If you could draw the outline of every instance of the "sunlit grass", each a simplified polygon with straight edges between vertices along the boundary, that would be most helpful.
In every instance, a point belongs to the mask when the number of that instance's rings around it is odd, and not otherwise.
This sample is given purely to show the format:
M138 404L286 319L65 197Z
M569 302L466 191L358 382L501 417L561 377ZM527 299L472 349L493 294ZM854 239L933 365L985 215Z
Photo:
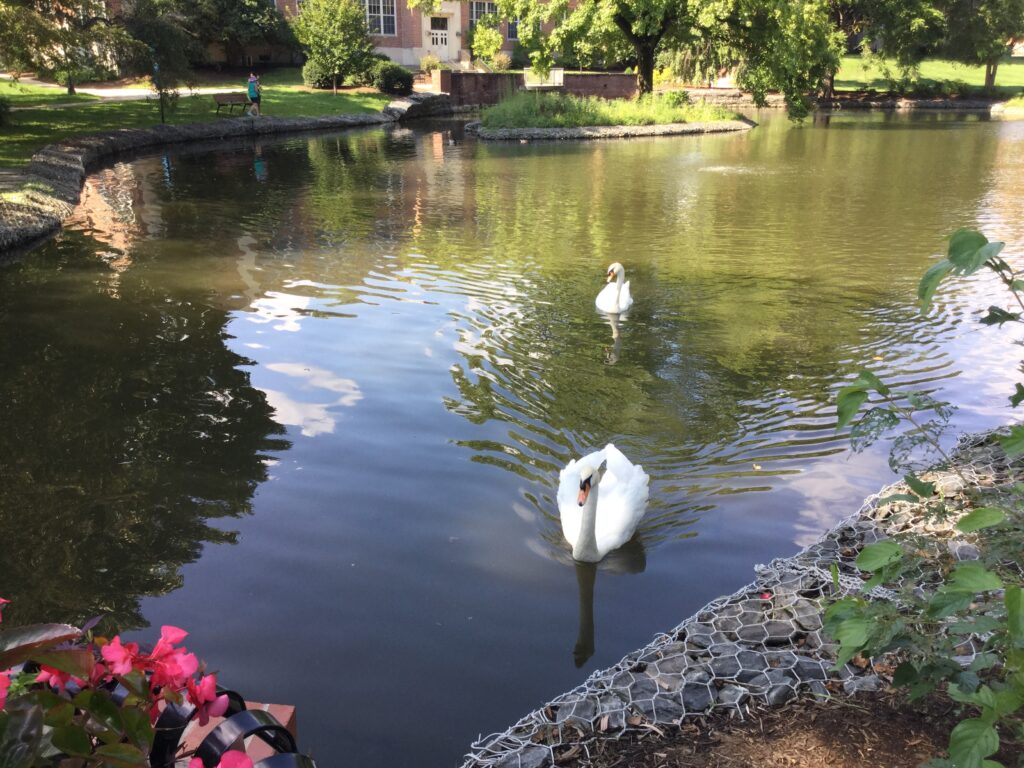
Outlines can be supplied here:
M547 92L519 92L483 111L482 122L485 127L494 128L556 127L560 128L609 125L646 125L693 122L712 122L733 119L737 116L728 110L701 102L696 104L678 104L663 96L650 96L635 100L627 99L608 100L597 97L583 97Z
M967 92L980 91L984 84L984 66L964 66L948 60L930 59L920 63L918 82L921 88L929 91L958 93L963 90L962 86L968 86ZM836 87L840 90L867 90L888 91L892 84L883 71L882 63L854 55L845 57L836 78ZM1024 89L1024 58L1018 57L1001 62L996 75L996 93L1006 96L1015 95ZM887 62L895 78L900 76L893 62Z
M76 135L120 128L143 128L159 124L159 107L155 99L99 102L61 109L25 109L10 113L11 124L0 127L0 166L14 166L26 164L33 153L46 144ZM283 117L310 117L337 114L378 112L390 101L391 97L374 92L368 93L345 90L336 96L331 93L312 93L267 89L262 104L264 115ZM168 124L181 124L210 121L226 117L224 108L218 116L212 95L200 96L182 96L176 109L168 114Z
M7 80L0 80L0 97L6 98L15 106L27 106L39 104L82 102L96 100L94 96L79 94L69 96L64 88L52 88Z

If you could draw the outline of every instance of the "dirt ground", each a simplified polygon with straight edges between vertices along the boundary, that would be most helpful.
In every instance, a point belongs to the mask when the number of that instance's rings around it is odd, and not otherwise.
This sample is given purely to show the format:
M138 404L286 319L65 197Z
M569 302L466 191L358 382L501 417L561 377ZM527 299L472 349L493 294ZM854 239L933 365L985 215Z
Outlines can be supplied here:
M663 728L591 745L589 755L565 753L558 765L600 768L913 768L932 758L945 756L949 733L958 720L956 705L948 699L937 697L910 705L901 693L881 692L834 699L821 703L810 700L795 701L781 707L753 709L749 718L743 721L714 717L667 729ZM1004 735L1002 751L996 756L1007 768L1024 767L1024 743L1007 743Z

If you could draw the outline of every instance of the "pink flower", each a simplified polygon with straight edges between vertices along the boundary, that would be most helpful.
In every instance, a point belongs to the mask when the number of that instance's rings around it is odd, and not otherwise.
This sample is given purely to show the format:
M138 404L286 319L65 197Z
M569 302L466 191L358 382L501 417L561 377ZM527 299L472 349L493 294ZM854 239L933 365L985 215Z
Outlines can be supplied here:
M139 650L138 644L132 643L122 644L120 637L116 636L108 643L102 647L101 652L102 657L110 666L110 672L115 675L125 675L131 672Z
M2 598L0 598L0 622L2 622L2 614L3 606L10 603L12 601Z
M83 684L81 680L75 677L70 674L45 665L41 665L41 669L35 681L41 683L47 683L57 689L64 694L66 690L66 686L69 681L73 682L80 687Z
M187 681L187 694L190 701L196 708L200 725L205 726L211 717L221 717L228 707L229 700L226 694L218 696L216 692L216 674L203 676L198 686L191 677Z
M0 673L0 710L2 710L6 703L7 693L10 686L10 672L6 672Z
M235 750L230 750L223 755L217 768L253 768L252 760L242 752ZM202 760L198 757L193 757L189 764L189 768L205 768Z

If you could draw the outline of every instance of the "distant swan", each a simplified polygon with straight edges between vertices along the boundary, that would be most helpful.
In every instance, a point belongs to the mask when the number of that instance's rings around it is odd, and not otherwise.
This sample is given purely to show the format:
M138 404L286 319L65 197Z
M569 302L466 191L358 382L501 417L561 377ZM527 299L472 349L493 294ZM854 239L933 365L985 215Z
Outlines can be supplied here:
M624 267L617 262L610 265L607 271L607 280L608 284L596 297L596 306L600 311L611 314L619 314L627 311L633 305L633 299L630 292L630 283L624 280ZM614 278L616 284L611 284Z
M644 513L648 499L648 476L639 465L635 466L610 442L604 449L590 454L579 460L573 460L561 471L557 499L564 536L572 547L573 559L582 562L597 562L610 552L622 546L632 537Z

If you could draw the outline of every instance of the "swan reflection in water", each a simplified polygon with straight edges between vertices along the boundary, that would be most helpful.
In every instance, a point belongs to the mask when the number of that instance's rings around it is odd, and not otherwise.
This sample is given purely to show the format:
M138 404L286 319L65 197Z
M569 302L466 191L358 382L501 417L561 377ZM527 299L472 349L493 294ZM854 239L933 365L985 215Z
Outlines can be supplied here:
M611 328L613 343L611 347L605 347L605 363L612 366L618 362L621 352L622 341L620 330L620 322L628 316L628 313L621 314L609 314L605 315Z
M577 581L579 618L577 636L573 650L573 657L576 668L581 668L595 653L594 593L598 570L615 575L636 574L644 572L646 565L646 552L643 543L635 535L630 541L607 555L599 563L586 563L573 560L570 552L560 548L546 552L554 560L574 567Z

